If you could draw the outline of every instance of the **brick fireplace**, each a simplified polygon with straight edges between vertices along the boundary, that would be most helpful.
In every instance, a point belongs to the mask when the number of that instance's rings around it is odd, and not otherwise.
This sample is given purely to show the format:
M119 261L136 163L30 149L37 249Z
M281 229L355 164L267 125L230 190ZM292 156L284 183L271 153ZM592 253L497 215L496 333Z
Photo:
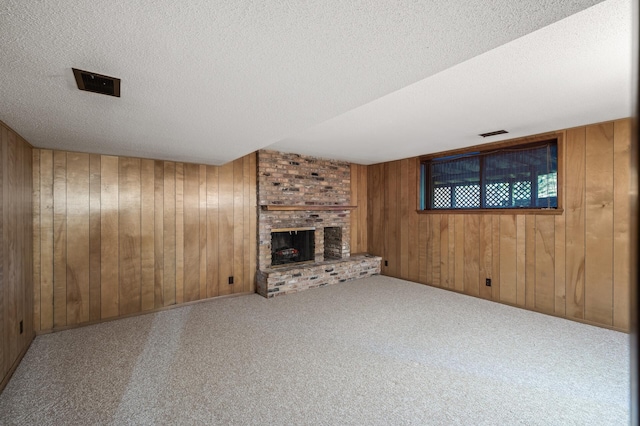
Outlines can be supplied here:
M258 153L258 203L259 207L258 226L258 292L266 298L380 273L380 257L362 255L352 258L350 251L350 213L355 207L350 205L350 163L261 149ZM295 245L294 239L279 238L274 241L272 233L284 231L293 232L300 230L313 230L313 260L306 263L297 261L300 249L287 245ZM282 261L287 256L292 258ZM274 258L278 259L274 265Z

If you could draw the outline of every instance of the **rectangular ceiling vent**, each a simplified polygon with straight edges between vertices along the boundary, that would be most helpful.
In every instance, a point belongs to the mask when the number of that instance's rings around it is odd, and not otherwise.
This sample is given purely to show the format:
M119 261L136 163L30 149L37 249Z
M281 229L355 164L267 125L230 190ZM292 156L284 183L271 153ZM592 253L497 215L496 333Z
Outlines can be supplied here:
M111 96L120 97L120 79L82 70L72 68L78 88L82 90Z
M478 135L484 138L497 135L509 133L505 130L497 130L499 131L495 131L481 134Z

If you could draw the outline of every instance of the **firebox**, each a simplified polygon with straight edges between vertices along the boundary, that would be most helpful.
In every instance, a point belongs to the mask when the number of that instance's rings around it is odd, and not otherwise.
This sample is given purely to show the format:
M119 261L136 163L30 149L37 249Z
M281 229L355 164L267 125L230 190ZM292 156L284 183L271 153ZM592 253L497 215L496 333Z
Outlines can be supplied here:
M310 227L308 228L290 228L272 229L271 236L272 266L281 266L295 263L312 262L315 260L315 228Z

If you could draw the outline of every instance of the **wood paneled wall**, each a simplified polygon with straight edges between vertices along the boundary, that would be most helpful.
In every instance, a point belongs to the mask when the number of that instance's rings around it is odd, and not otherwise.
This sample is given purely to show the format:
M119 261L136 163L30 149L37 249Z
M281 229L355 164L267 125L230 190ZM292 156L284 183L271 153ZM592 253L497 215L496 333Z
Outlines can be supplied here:
M351 164L350 177L351 181L351 199L350 204L358 207L350 212L350 243L351 253L364 253L368 251L367 230L367 190L368 182L367 173L368 167L363 165Z
M34 235L34 321L36 330L49 330L158 309L163 307L217 296L255 291L256 253L256 156L252 154L220 167L174 162L37 149L33 151ZM227 284L232 275L234 284Z
M383 274L444 288L545 313L628 331L629 327L630 257L630 209L629 200L631 119L617 121L564 130L564 213L560 215L524 214L417 214L417 177L419 160L415 158L368 166L368 251L388 261L388 266L383 266ZM485 286L485 278L492 278L492 287Z
M0 236L2 240L0 247L0 391L3 388L34 336L33 315L32 257L32 244L33 240L31 219L32 211L32 147L16 133L0 122ZM20 322L23 322L23 330L20 334Z

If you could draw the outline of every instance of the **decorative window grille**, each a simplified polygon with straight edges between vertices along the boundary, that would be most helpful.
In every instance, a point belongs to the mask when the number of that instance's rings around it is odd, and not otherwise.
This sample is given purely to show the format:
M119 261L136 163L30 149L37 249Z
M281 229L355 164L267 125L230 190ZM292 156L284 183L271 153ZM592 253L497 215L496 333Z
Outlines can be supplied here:
M512 147L485 152L471 152L453 156L436 158L423 162L421 169L421 208L433 210L442 209L482 209L557 208L558 183L557 178L557 139L532 145Z

